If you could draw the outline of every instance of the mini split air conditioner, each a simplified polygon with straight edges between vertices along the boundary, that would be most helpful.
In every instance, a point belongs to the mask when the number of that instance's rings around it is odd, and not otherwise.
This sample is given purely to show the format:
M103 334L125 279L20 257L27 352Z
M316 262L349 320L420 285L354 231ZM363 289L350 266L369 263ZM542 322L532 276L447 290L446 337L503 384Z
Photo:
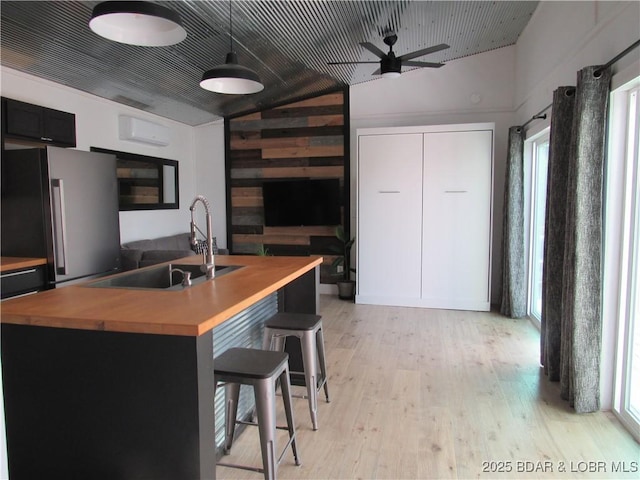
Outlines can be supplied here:
M129 116L121 115L119 118L119 139L161 146L167 146L170 142L170 131L168 127L145 120Z

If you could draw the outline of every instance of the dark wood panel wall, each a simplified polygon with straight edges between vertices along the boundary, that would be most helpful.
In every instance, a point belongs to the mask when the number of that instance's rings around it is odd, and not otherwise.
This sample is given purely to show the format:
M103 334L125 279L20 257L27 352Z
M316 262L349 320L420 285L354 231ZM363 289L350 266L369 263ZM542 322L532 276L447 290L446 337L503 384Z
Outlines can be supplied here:
M321 272L321 282L334 283L336 278L331 276L329 267L334 258L329 245L335 242L335 225L300 227L265 227L264 222L262 185L265 180L308 179L336 178L340 180L342 221L346 231L349 231L349 161L348 88L341 90L279 106L274 108L225 120L227 185L227 245L233 254L256 254L262 246L272 255L300 255L321 254L325 259Z

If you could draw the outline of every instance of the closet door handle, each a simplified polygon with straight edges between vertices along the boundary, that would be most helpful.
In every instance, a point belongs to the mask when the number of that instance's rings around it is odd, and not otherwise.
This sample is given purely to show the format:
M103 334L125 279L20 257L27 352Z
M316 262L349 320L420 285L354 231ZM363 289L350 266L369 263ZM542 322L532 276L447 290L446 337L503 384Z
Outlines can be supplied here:
M398 190L381 190L377 192L383 194L393 194L400 193L400 191Z
M444 193L468 193L468 191L466 190L445 190Z

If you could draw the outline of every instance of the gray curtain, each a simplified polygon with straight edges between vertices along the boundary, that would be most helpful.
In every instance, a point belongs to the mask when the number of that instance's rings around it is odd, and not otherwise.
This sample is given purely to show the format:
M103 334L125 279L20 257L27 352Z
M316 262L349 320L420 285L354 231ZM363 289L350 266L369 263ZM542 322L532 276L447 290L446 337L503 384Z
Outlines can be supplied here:
M544 371L551 381L560 381L560 346L562 313L563 271L567 207L567 194L570 146L575 98L575 86L559 87L554 93L552 107L545 215L545 228L542 297L541 340L541 363L544 367Z
M603 174L609 89L611 70L592 65L578 72L570 138L559 138L567 132L567 127L553 127L556 137L553 142L566 142L569 146L566 182L550 176L551 190L566 188L566 208L562 276L558 268L559 254L549 244L545 246L544 279L555 284L543 286L543 303L546 314L542 350L543 361L551 379L559 375L562 397L568 400L578 413L597 411L600 407L601 291L602 207ZM561 221L549 217L548 231L554 237L556 228L563 229ZM557 295L561 290L560 321L558 326ZM552 124L561 121L553 113ZM560 157L551 162L563 162ZM549 200L554 202L558 197ZM558 336L560 348L558 352Z
M505 182L502 247L503 255L502 294L501 313L512 318L521 318L527 314L526 307L527 297L525 271L524 239L524 190L523 186L524 178L523 167L524 129L519 126L514 126L509 129L508 153Z

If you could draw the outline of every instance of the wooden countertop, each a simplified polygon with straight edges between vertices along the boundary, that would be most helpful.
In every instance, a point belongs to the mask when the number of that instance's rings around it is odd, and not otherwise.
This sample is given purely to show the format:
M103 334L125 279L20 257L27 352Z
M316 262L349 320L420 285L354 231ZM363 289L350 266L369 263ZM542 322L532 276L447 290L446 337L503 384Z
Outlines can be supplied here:
M143 290L87 287L80 284L46 291L32 295L3 301L0 314L1 323L6 323L91 330L138 333L193 336L201 335L254 303L279 289L322 263L322 257L239 256L215 255L216 265L240 265L245 267L179 291ZM172 262L196 264L201 263L201 256L191 256Z
M38 258L16 257L0 257L0 273L43 265L46 265L47 261L45 258Z

